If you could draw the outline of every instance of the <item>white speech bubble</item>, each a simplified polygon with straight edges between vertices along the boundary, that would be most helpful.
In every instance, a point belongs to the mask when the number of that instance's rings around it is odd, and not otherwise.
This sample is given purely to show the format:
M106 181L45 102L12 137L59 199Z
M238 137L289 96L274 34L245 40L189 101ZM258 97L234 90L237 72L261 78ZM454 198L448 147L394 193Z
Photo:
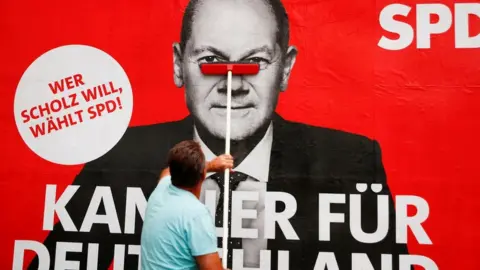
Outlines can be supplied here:
M117 61L105 52L93 47L82 45L67 45L50 50L35 60L24 73L17 87L14 104L14 112L16 124L21 136L30 149L44 159L57 164L70 165L82 164L97 159L112 149L121 138L128 127L133 109L132 89L126 73Z

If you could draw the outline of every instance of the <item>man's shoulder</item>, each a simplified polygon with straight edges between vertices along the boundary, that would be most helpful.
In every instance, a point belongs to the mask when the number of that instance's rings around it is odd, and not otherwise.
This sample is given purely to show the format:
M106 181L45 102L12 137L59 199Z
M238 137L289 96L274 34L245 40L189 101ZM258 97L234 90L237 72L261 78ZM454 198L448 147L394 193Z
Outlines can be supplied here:
M117 145L118 146L122 146L122 144L126 144L135 141L136 144L144 145L152 142L156 142L168 140L172 138L180 135L181 133L192 132L193 126L189 117L176 121L173 121L148 125L136 126L127 128L127 129L124 135Z
M383 177L383 167L380 147L377 141L366 136L331 128L321 127L291 121L283 120L279 126L277 135L274 128L274 143L275 151L283 156L282 164L286 167L290 167L298 173L304 174L307 177L331 177L347 179L350 181L369 181Z
M105 168L109 168L113 166L119 168L123 166L126 169L137 166L143 166L147 168L152 166L157 167L163 166L157 163L165 158L169 150L178 142L190 138L189 133L192 126L188 117L179 121L175 121L149 125L129 127L116 145L103 156L87 164L90 167Z
M189 208L188 214L191 218L193 221L205 218L207 218L211 217L210 211L208 210L207 206L200 201L198 200L196 200L189 204L190 207Z
M175 205L170 211L175 212L178 217L184 222L192 224L199 224L202 220L211 218L210 212L205 204L204 204L199 200L192 195L194 194L187 194L185 193L180 196L176 196L172 201ZM213 224L213 218L212 221Z
M311 125L294 121L282 120L280 129L279 140L285 140L292 144L301 145L308 151L316 151L320 149L324 151L332 151L338 153L350 153L360 151L374 151L375 144L379 144L375 140L367 137L367 136L337 129Z

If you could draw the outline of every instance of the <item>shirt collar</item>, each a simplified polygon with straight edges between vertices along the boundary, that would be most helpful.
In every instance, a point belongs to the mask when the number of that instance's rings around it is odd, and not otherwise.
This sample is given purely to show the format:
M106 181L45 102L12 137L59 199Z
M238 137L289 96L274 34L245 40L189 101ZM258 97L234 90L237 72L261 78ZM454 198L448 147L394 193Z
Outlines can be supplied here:
M264 136L261 140L242 162L232 170L240 172L252 177L261 182L268 182L270 160L271 150L273 138L273 126L271 122ZM207 161L213 160L216 156L206 145L199 136L195 127L194 128L194 140L199 143ZM211 175L215 173L207 173L207 177L211 176Z

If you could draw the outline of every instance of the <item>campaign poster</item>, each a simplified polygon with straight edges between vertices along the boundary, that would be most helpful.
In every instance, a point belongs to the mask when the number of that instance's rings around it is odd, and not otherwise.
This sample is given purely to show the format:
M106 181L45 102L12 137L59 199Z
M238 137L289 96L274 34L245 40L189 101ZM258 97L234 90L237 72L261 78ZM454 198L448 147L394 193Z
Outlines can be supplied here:
M0 180L2 207L0 269L140 269L140 236L148 198L157 185L160 172L165 168L168 150L181 140L199 141L207 160L223 153L226 130L227 76L208 76L201 72L200 64L228 62L255 63L260 67L256 75L232 76L231 151L239 181L230 180L231 215L229 221L228 268L235 270L267 269L290 270L424 270L480 269L478 257L479 226L478 173L480 94L480 4L475 1L367 1L273 0L55 1L4 1L0 5L2 42L0 76L2 94L0 110L4 154ZM200 199L208 208L217 228L219 255L222 250L223 202L222 175L211 174L203 184Z

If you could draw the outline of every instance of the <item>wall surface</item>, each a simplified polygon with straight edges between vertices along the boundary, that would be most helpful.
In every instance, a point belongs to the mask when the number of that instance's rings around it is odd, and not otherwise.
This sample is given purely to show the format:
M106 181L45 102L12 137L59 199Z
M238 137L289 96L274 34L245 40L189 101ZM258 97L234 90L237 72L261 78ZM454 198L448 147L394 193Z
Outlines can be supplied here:
M233 269L355 269L372 270L408 269L411 264L430 269L480 270L478 255L479 228L478 172L480 96L480 3L473 1L352 1L282 0L289 18L283 16L281 2L204 0L193 17L185 10L188 0L138 1L10 1L0 3L1 58L0 79L2 94L0 112L4 156L0 173L0 198L2 207L0 269L137 269L141 230L145 208L170 148L181 140L201 138L207 158L222 153L225 130L226 77L201 75L199 64L229 61L259 63L258 75L235 77L232 84L232 153L236 159L236 171L248 176L233 193L231 232L240 244L231 248ZM220 249L223 222L217 204L220 188L210 176L203 185L201 200L207 205L217 223ZM180 44L183 15L192 27L185 26L186 46Z

